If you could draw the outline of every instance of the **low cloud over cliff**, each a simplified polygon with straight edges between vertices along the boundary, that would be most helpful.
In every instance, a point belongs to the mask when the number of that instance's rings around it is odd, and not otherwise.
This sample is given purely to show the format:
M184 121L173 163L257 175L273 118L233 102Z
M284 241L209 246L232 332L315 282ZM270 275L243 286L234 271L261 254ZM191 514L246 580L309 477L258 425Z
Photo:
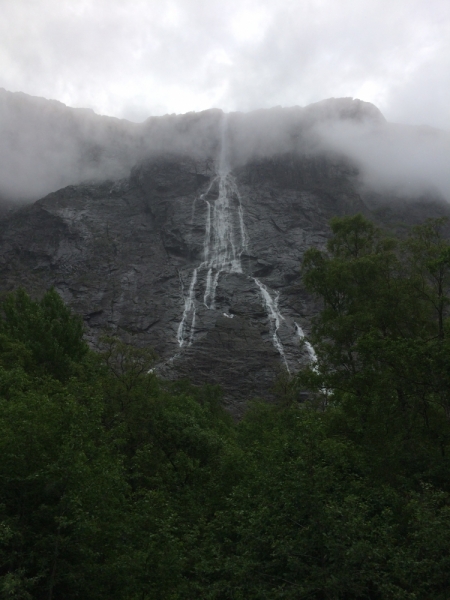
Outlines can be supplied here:
M221 147L225 147L230 166L238 166L252 160L286 153L319 154L345 156L358 168L361 182L370 188L414 197L425 193L444 197L450 201L450 134L428 127L416 127L387 123L380 111L372 104L349 98L330 99L304 107L277 108L225 115L221 110L215 109L201 112L150 118L140 124L98 115L91 110L70 108L58 102L0 90L0 196L5 199L31 201L67 185L89 180L119 179L126 176L135 164L153 155L169 153L187 154L199 160L218 158Z

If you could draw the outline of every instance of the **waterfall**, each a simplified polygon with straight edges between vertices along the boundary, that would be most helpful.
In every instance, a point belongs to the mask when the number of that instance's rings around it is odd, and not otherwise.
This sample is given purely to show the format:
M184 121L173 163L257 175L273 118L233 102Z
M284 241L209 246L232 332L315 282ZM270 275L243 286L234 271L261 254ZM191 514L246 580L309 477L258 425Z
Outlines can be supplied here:
M204 303L207 308L213 309L214 305L216 290L221 273L242 273L241 256L247 245L247 238L244 225L242 207L236 184L230 173L224 167L220 165L217 179L218 189L218 196L213 204L206 200L207 206L207 213L204 246L204 262L201 266L207 269L206 286L204 296Z
M297 334L300 340L304 342L310 361L314 366L313 368L316 372L317 368L317 356L315 351L313 347L306 339L303 329L299 326L297 322L294 322L296 329Z
M203 303L208 310L215 309L216 292L221 273L243 273L241 255L248 250L248 237L245 226L241 197L235 180L230 171L226 130L226 117L224 114L221 125L221 148L216 175L210 182L205 192L194 200L193 216L197 200L204 201L206 210L205 233L203 243L203 261L193 270L188 293L184 298L184 308L182 318L177 330L177 341L181 348L186 342L190 346L194 340L196 320L196 289L204 280ZM281 323L284 319L278 307L279 291L272 297L266 286L256 278L251 277L259 290L270 322L273 344L280 355L288 372L290 372L283 345L279 337L278 332ZM317 363L317 358L311 345L305 340L305 345L312 363ZM299 325L295 324L300 340L305 337ZM222 313L229 318L233 316ZM203 274L204 279L198 277Z
M204 261L206 264L208 260L211 232L211 205L209 201L205 200L207 208L206 224L205 228L204 249ZM201 199L203 195L202 194Z
M284 362L288 373L290 373L290 371L285 354L283 346L278 336L278 331L281 322L284 318L281 313L278 307L279 292L277 292L273 300L265 285L260 282L257 278L253 278L253 279L260 290L264 305L266 309L272 328L272 338L274 346L278 351Z
M226 116L224 115L221 126L221 149L216 177L212 179L207 189L198 199L205 201L206 209L205 236L203 243L203 261L194 269L188 294L185 300L183 315L177 333L177 340L180 348L185 342L188 336L190 346L194 338L196 313L195 287L197 283L198 273L206 271L206 280L203 298L203 302L207 309L214 309L216 293L221 273L242 273L241 255L247 249L248 237L245 228L241 198L234 178L230 172L227 154L228 150L226 136ZM218 191L216 200L209 198L211 190L216 186Z
M222 167L219 167L219 174L213 179L208 188L199 198L205 202L206 212L205 235L203 245L203 260L193 272L189 294L185 300L185 306L182 319L178 329L177 339L181 348L185 340L187 318L192 312L192 318L190 328L190 344L193 338L196 314L194 288L198 273L206 270L206 280L203 299L206 308L215 309L215 301L216 291L221 273L242 273L241 256L247 247L248 240L244 223L241 200L234 177ZM218 188L218 195L215 201L206 198L215 184Z
M177 340L180 347L184 346L186 330L189 330L189 340L188 345L192 344L195 328L196 313L195 296L195 286L197 282L197 269L194 269L191 279L188 295L185 297L184 304L184 309L182 319L179 325L177 333ZM188 323L190 317L190 326Z

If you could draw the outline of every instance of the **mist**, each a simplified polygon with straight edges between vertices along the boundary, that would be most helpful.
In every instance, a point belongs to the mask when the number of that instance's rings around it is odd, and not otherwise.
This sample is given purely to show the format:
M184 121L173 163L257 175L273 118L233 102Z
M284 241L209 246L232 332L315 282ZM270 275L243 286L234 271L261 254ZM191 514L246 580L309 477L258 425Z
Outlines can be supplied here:
M301 155L322 155L348 161L357 168L359 182L365 189L392 196L401 196L406 199L429 198L450 200L450 133L426 126L414 126L389 123L373 104L349 98L327 99L306 107L278 108L229 115L230 133L234 150L234 162L237 166L248 161L290 152Z
M6 200L30 202L63 187L89 181L115 180L128 176L132 167L140 161L153 156L168 153L188 154L194 158L211 156L218 152L219 134L219 122L222 117L222 110L211 110L183 115L167 115L163 117L151 117L142 123L135 123L122 119L98 115L89 109L70 108L59 102L30 96L20 93L13 93L0 89L0 197Z
M357 168L361 184L371 190L414 198L425 195L450 199L450 134L430 127L410 126L388 123L381 113L373 104L350 98L329 99L303 107L262 109L246 113L242 112L225 113L219 109L149 118L140 124L96 114L91 110L71 108L59 102L0 90L0 197L3 201L30 202L63 187L89 181L116 180L127 176L136 164L153 156L168 154L187 155L198 161L217 158L220 151L222 124L226 133L231 167L237 167L249 161L291 153L302 155L323 155L345 159Z
M384 193L389 193L414 198L425 195L440 196L450 202L450 134L427 126L411 126L388 123L356 123L340 121L317 126L316 131L321 141L321 148L330 149L349 158L359 168L361 182L369 189Z
M64 186L86 179L99 179L125 175L133 160L134 133L132 124L96 115L91 110L71 109L58 102L0 90L0 194L5 198L17 200L33 200Z

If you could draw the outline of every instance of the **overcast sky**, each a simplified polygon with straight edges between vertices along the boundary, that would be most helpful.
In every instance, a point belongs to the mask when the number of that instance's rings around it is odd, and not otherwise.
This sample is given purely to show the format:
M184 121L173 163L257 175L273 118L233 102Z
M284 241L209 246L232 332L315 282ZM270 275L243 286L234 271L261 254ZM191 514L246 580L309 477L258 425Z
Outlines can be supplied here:
M0 87L59 100L70 106L90 107L99 113L141 121L149 116L219 107L227 111L280 106L304 105L329 97L349 96L376 103L389 121L436 126L450 130L450 0L66 0L0 0Z

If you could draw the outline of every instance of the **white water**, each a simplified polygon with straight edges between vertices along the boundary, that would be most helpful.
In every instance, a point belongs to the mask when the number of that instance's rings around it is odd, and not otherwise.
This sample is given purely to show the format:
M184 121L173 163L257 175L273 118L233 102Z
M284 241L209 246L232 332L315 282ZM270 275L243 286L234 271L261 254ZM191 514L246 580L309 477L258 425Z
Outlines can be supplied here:
M192 344L195 328L196 313L195 294L195 287L197 280L197 269L194 269L191 279L188 295L184 298L184 309L182 319L179 325L177 333L177 340L181 348L184 344L187 333L189 336L188 346Z
M300 340L304 343L309 356L310 362L314 365L313 369L317 371L317 356L315 351L312 345L305 339L306 337L302 328L298 324L297 322L294 322L296 329L297 334Z
M213 205L207 199L207 213L204 246L204 262L201 266L207 269L206 286L204 296L204 304L208 308L213 310L218 282L221 273L242 273L241 256L247 246L247 237L244 226L242 206L234 178L223 167L216 179L218 183L218 196Z
M278 336L278 331L281 322L284 318L281 313L278 307L279 292L277 292L273 300L265 285L260 282L257 278L253 278L260 290L264 305L266 309L272 328L272 338L274 346L278 351L284 362L287 370L290 374L290 370L286 358L283 346Z
M216 292L221 273L243 273L241 257L248 247L248 236L245 228L243 208L239 191L234 178L231 174L227 156L226 119L225 116L222 122L221 152L216 177L212 179L207 189L198 199L205 202L206 207L205 234L203 245L203 260L192 273L188 294L184 298L184 311L177 333L177 341L181 348L186 342L190 346L194 340L196 320L196 286L198 286L199 273L205 272L205 285L203 293L203 302L207 309L215 309ZM283 345L278 335L278 331L283 317L278 307L279 291L272 297L266 286L257 279L252 277L260 292L271 326L273 344L280 355L288 372L290 372ZM317 357L310 343L305 340L305 345L312 363L317 363ZM302 340L306 337L299 325L295 323L298 335ZM217 185L217 199L211 199L210 192ZM195 199L192 210L192 224L194 219L197 199ZM230 319L234 315L223 314Z
M203 262L193 271L189 292L186 298L182 319L178 328L177 339L180 348L185 343L187 336L191 345L195 331L196 308L195 289L199 272L206 271L206 280L203 298L204 305L209 309L215 309L216 292L221 273L242 273L241 256L247 247L248 239L245 229L241 199L234 177L230 173L227 158L226 129L226 121L224 117L222 124L222 144L217 176L213 179L207 189L198 199L205 201L206 207L205 237L203 244ZM214 186L218 186L218 195L214 201L207 197Z

